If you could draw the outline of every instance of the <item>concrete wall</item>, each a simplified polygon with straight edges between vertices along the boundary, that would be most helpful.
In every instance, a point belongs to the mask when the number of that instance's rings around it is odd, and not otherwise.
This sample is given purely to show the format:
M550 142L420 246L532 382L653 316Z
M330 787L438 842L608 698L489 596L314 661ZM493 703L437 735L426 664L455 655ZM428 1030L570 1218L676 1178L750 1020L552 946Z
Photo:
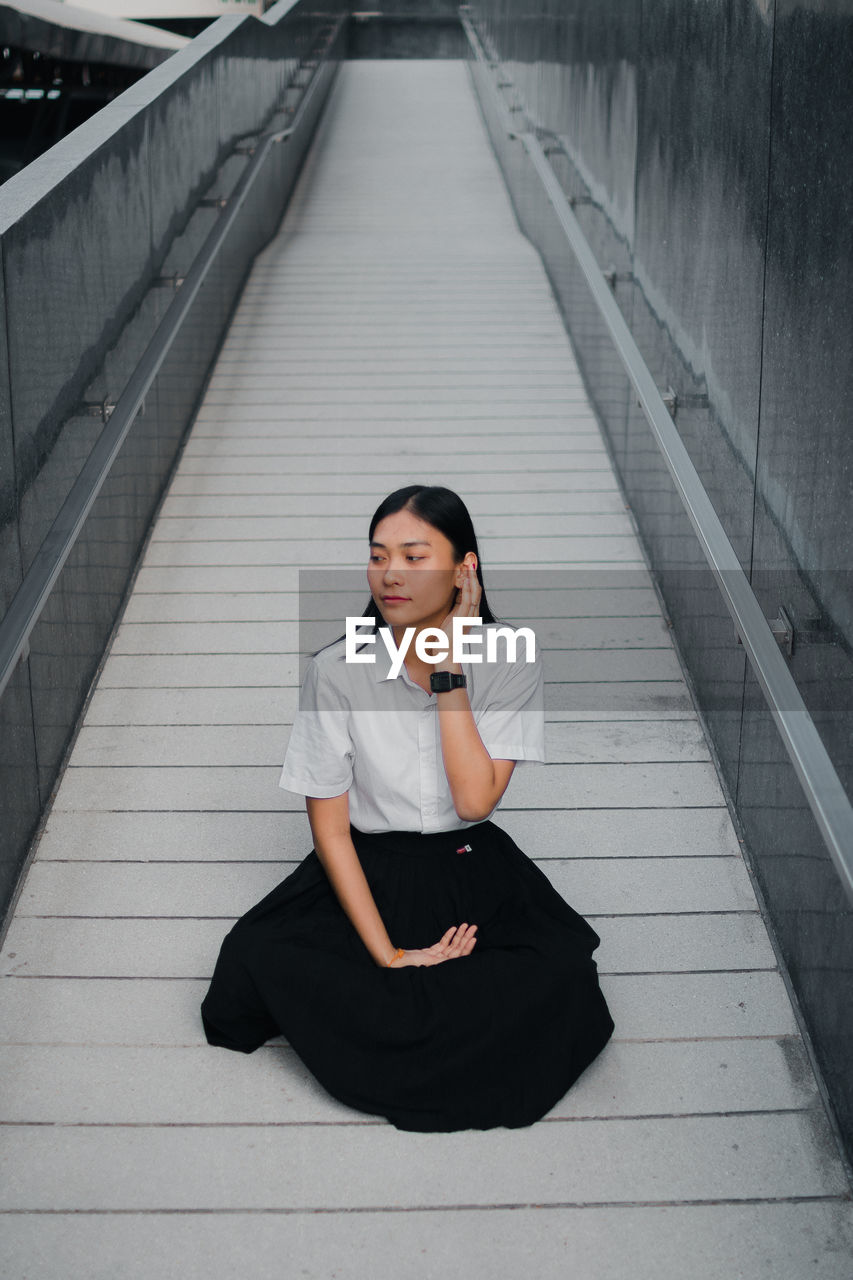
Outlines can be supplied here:
M285 124L285 89L302 55L327 23L309 4L283 0L262 18L223 18L12 179L0 190L0 240L4 325L0 334L0 616L5 612L104 425L86 406L118 398L173 296L157 279L186 273L219 213L198 201L230 193L249 160L232 152L239 139ZM274 149L131 429L31 638L29 658L20 663L0 702L0 909L13 894L33 831L52 790L67 745L104 650L150 522L251 260L278 224L335 68L331 61L300 136Z
M677 427L769 619L783 605L795 623L795 645L789 667L849 793L853 795L853 429L853 314L849 293L853 246L853 0L481 0L472 11L485 40L530 122L559 134L569 155L549 157L567 192L582 197L575 210L604 270L616 269L615 295L659 387L677 392ZM662 460L556 224L515 144L503 142L493 118L493 135L523 224L543 255L674 625L674 631L718 755L719 765L846 1138L853 1146L853 1001L853 915Z

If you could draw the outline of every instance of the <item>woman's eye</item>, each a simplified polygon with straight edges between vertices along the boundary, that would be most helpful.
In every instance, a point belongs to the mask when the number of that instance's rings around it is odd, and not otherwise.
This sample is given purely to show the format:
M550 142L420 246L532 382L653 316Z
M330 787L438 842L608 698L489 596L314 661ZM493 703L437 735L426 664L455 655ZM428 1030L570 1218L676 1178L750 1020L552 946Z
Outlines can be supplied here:
M369 563L378 563L382 561L383 557L376 555L369 556ZM406 557L409 561L419 561L425 558L425 557L411 555Z

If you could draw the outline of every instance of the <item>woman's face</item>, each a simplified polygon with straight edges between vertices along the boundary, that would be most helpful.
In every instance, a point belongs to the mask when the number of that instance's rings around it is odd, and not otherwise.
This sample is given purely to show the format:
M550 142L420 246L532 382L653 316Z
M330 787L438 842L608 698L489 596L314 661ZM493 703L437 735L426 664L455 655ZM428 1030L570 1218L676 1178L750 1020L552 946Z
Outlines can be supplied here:
M451 543L440 531L407 509L385 517L377 526L370 547L367 575L371 594L386 623L393 627L440 625L451 611L455 602L456 588L462 585L464 564L476 565L476 558L472 552L467 553L462 562L455 561Z

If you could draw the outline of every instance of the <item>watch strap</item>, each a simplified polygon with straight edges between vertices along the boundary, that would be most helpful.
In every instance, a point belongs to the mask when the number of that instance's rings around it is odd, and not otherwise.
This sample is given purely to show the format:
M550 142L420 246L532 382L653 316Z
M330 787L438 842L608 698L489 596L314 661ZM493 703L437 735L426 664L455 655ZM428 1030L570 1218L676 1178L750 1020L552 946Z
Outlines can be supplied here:
M467 688L467 678L465 674L443 671L430 673L430 688L432 693L445 692L457 688Z

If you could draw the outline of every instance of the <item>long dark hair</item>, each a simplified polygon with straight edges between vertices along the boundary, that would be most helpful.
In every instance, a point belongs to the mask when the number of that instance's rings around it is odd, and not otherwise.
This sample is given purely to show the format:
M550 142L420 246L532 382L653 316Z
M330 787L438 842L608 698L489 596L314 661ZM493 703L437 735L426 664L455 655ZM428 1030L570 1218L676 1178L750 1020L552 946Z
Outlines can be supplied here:
M458 564L470 550L477 556L476 574L481 590L479 614L485 624L500 621L492 612L487 600L483 579L481 558L472 519L465 504L458 494L446 487L415 484L398 489L387 496L375 511L369 526L368 541L372 541L378 524L386 517L406 509L440 531L450 542L454 559ZM377 629L388 625L371 594L362 616L373 618ZM329 644L338 643L344 635Z

